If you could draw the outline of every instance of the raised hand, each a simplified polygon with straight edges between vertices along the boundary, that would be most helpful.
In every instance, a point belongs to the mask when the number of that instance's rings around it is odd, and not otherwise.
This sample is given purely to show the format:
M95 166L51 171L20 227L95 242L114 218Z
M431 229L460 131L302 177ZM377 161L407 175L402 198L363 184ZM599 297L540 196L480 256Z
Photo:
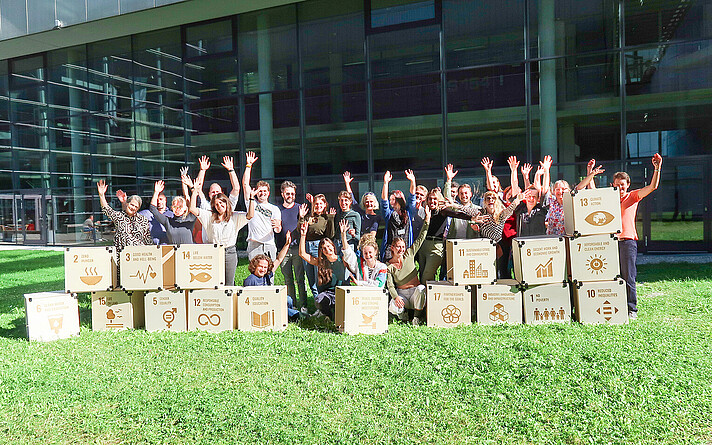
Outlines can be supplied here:
M604 172L605 172L605 168L604 170L601 165L591 169L590 173L589 171L589 176L591 173L594 177L595 176Z
M452 179L458 174L459 170L455 171L452 164L448 164L445 168L447 182L452 182Z
M314 198L312 197L314 196L309 193L308 192L305 196L307 201L313 204Z
M194 187L197 189L201 189L203 185L203 179L202 179L199 177L197 177L194 183Z
M255 163L259 158L258 157L254 152L251 151L246 154L246 161L247 165L251 165Z
M251 199L255 199L256 196L258 191L257 190L257 189L252 188L254 189L250 189L250 197Z
M108 189L108 184L107 186L106 182L102 179L97 182L97 189L100 196L105 196L106 193Z
M328 212L329 215L331 216L335 216L336 214L337 213L335 208L331 207Z
M412 170L409 169L404 171L405 174L407 179L411 182L415 182L416 180L414 173Z
M285 245L287 245L291 244L292 239L291 232L293 231L286 231L285 238Z
M516 156L510 156L507 161L510 167L511 172L512 171L516 171L520 164Z
M299 210L299 215L300 219L302 219L307 215L309 211L309 208L308 204L304 203L300 205Z
M224 156L223 158L222 165L226 170L231 171L229 170L234 170L234 162L232 157L228 156Z
M548 170L551 168L553 161L551 157L552 156L546 155L543 160L543 161L538 162L540 163L540 167L546 170Z
M307 233L309 224L307 223L309 222L305 221L300 224L300 235L303 237L305 237Z
M595 159L591 159L587 164L587 175L591 173L591 172L594 168L596 163Z
M384 174L384 183L388 183L392 181L393 178L391 173L390 171L386 171Z
M180 176L187 176L189 171L189 166L184 166L180 168Z
M165 184L163 180L159 180L154 183L154 193L157 194L161 192L165 189Z
M183 174L182 176L181 174L181 182L187 186L190 187L194 187L194 184L191 178L187 174Z
M199 161L200 169L203 170L207 170L209 169L211 164L210 165L209 157L204 155L205 156L200 157L198 161Z
M126 202L127 198L127 195L123 190L119 189L118 191L117 189L116 195L119 200L122 204Z
M347 186L350 185L350 184L353 180L349 171L345 171L342 176L343 176L344 181Z
M521 172L523 176L528 178L531 170L532 169L532 165L528 163L525 163L521 168Z
M659 170L661 168L662 164L662 158L660 154L656 153L655 153L651 161L655 169Z
M492 161L487 157L486 157L481 160L481 164L484 168L487 171L491 171L491 170L493 166L493 161Z
M425 219L424 220L429 223L430 221L431 215L432 213L430 207L427 205L423 206L423 207L425 215Z
M349 229L349 224L345 219L341 219L339 223L339 228L341 233L346 233Z

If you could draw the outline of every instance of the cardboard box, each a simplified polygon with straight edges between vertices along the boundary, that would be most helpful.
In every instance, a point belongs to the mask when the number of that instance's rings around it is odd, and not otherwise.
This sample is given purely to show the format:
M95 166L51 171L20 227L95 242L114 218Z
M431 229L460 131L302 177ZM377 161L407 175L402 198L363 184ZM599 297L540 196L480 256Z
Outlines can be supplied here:
M216 289L194 290L188 291L188 331L201 330L213 332L220 332L234 330L236 327L236 316L235 297L237 293L241 288L235 287L223 287Z
M571 321L571 288L568 282L551 284L529 287L523 290L524 312L524 319L525 323L534 325L552 323L566 323Z
M187 321L187 291L160 291L158 292L147 292L144 297L145 309L145 324L146 330L150 332L163 330L175 332L186 332L188 324Z
M241 331L251 331L249 332L270 330L279 331L286 329L288 321L287 306L287 290L286 286L247 286L240 287L236 294L237 329Z
M485 325L510 324L522 324L522 294L519 287L519 283L514 280L498 280L497 284L491 285L478 285L475 287L476 299L476 311L477 323Z
M466 239L446 240L446 250L448 270L447 271L447 279L456 285L471 284L492 284L496 279L496 245L492 240L485 238L480 239Z
M576 320L584 324L626 324L628 321L627 302L626 283L621 279L605 282L578 282L573 287L574 301Z
M144 326L144 293L140 291L101 291L103 292L92 292L92 329L95 331L103 331L129 329L136 329Z
M557 236L514 237L512 249L515 277L522 285L530 285L556 283L561 283L566 280L566 246L564 237Z
M467 285L454 285L448 282L429 281L426 285L426 295L427 299L426 310L427 326L432 327L452 327L471 324L472 292L471 286Z
M617 233L621 232L621 211L619 191L614 187L587 189L577 191L573 190L563 195L564 219L566 234L574 236Z
M215 244L186 244L177 246L175 254L175 286L181 289L198 289L217 288L225 284L225 251L223 246Z
M120 267L120 285L125 290L162 290L175 288L175 246L160 246L152 245L150 246L127 246L121 250L119 257Z
M76 292L86 292L112 290L117 286L117 270L114 246L108 247L88 247L66 248L64 254L65 282L65 292L69 293Z
M603 234L575 237L567 237L567 261L570 278L574 283L582 281L608 281L615 280L620 274L618 239L615 234Z
M351 335L360 334L381 334L388 331L388 294L385 288L362 286L337 286L335 294L336 299L335 308L335 323L340 332Z
M55 292L45 292L25 294L26 325L29 341L50 341L76 336L80 334L78 305L76 293Z

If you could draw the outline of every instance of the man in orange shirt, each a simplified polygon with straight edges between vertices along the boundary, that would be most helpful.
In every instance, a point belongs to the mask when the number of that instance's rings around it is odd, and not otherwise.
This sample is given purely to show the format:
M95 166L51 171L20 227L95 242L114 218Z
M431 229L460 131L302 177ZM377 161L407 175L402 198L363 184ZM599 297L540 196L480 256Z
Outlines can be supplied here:
M638 237L636 229L636 214L639 201L658 188L662 163L662 157L656 153L652 159L654 171L650 184L642 188L628 192L630 185L630 176L625 172L616 172L613 177L613 186L618 188L620 195L622 222L622 231L619 237L619 251L621 274L627 285L628 315L630 320L637 318L637 303L636 282L637 270L636 266Z

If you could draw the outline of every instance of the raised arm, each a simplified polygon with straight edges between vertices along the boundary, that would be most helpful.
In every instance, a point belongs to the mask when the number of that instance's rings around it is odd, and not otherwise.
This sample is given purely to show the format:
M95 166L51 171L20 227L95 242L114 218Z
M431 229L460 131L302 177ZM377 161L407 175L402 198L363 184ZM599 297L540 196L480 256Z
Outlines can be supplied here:
M190 198L190 191L187 185L181 181L182 190L184 199L186 203L189 202ZM188 175L189 166L185 166L180 169L180 174L181 178Z
M653 156L651 161L654 167L654 171L651 180L650 184L638 190L639 199L644 198L658 188L660 179L660 175L662 163L662 157L657 153Z
M299 253L300 257L308 263L312 265L317 266L318 264L317 259L311 255L307 253L305 248L306 242L306 236L308 228L308 222L305 221L300 224L300 230Z
M543 168L539 167L536 172L534 178L533 186L540 192L540 195L542 192L542 178L544 174Z
M342 246L342 251L346 251L347 247L349 246L347 240L347 233L351 227L346 219L341 219L339 222L339 227Z
M448 164L445 168L446 180L444 187L443 195L446 197L446 200L450 200L451 194L452 181L457 174L458 174L459 170L455 171L452 164Z
M428 205L424 205L423 207L425 214L424 222L419 235L417 239L413 241L413 243L407 250L408 255L414 255L418 251L425 239L427 235L429 224L431 217L431 210Z
M343 176L344 181L346 190L350 195L352 199L352 206L354 207L358 206L358 202L356 200L355 196L351 187L351 183L353 180L349 171L345 171L342 176Z
M595 159L592 159L588 162L587 167L587 175L591 173L591 172L595 167L596 163ZM595 181L590 181L587 186L587 188L592 189L596 189L596 186Z
M517 169L518 169L520 163L515 155L508 158L508 162L510 169L510 182L512 194L515 195L519 194L521 190L519 186Z
M239 196L240 188L239 181L234 169L234 162L233 158L228 156L224 156L223 159L222 166L227 170L229 175L232 188L230 194L233 198L237 198Z
M251 176L251 172L253 165L258 159L258 158L254 152L251 151L246 154L246 162L245 169L243 175L242 183L244 191L246 197L251 195L251 189L250 184Z
M521 167L521 171L523 179L523 183L524 189L528 189L531 184L530 179L530 172L532 168L532 164L526 163Z
M540 166L543 170L543 174L541 180L541 191L542 197L549 193L550 187L550 169L553 162L551 156L546 155L543 161L540 161Z
M492 174L493 161L486 157L481 160L481 164L485 170L486 178L486 185L487 189L491 191L495 191L495 185L494 178Z
M413 171L409 169L404 172L406 176L406 177L410 182L409 194L414 195L416 190L416 178Z
M249 220L253 218L256 204L255 203L255 196L257 192L254 188L250 190L250 195L248 208L246 214L246 219Z
M594 182L593 180L595 176L605 171L600 165L597 167L589 169L588 175L578 184L576 185L575 190L581 190L585 188Z
M391 175L390 171L386 171L384 174L382 191L381 198L383 200L388 201L389 197L388 195L389 193L389 183L392 179L392 175Z
M154 217L158 222L164 226L168 225L168 217L160 212L157 208L157 202L159 194L164 191L165 185L164 181L160 180L154 183L154 192L150 203L149 210Z
M285 244L279 252L276 259L273 263L272 273L275 273L280 264L281 264L286 256L290 246L291 242L291 232L287 231L285 235Z
M192 184L194 188L190 198L189 205L189 210L193 215L198 216L199 212L197 205L197 197L199 193L200 188L202 187L202 183L198 177L194 184L191 182L190 178L186 175L181 178L183 183L189 186Z

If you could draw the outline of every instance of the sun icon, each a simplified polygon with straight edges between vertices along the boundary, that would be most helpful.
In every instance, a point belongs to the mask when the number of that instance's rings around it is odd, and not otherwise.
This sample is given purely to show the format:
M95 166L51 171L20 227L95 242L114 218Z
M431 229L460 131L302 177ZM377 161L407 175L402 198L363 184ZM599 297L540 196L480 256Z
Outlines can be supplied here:
M597 274L603 273L606 269L607 262L599 255L592 255L587 261L586 265L589 273L593 272Z

